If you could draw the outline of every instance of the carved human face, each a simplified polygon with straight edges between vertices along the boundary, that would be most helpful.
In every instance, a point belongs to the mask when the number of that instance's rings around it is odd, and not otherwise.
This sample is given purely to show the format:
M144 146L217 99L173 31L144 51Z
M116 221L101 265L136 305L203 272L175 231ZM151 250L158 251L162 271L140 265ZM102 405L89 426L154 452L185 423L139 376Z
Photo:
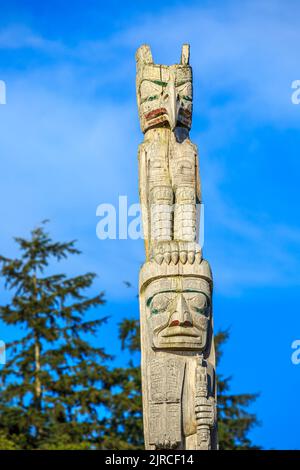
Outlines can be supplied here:
M195 277L170 277L153 281L147 288L145 293L149 333L151 337L152 347L158 349L174 349L201 350L205 349L207 343L210 315L210 310L211 300L209 284L204 279Z
M143 132L150 128L157 127L169 127L173 130L177 126L185 127L189 129L191 127L192 111L192 74L191 67L187 65L176 65L168 66L152 64L147 64L138 72L137 79L137 91L140 121Z

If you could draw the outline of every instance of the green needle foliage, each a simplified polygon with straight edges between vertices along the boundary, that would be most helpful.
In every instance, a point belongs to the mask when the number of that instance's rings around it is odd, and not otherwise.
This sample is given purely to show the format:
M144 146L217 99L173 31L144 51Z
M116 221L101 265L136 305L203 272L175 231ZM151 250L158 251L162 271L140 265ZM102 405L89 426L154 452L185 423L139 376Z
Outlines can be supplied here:
M122 343L122 348L127 350L132 356L128 367L119 371L119 380L124 383L115 397L115 403L112 412L112 428L117 439L113 438L119 449L143 449L142 407L140 365L137 361L140 348L140 339L139 322L135 319L126 319L119 325L119 337ZM218 374L218 423L219 447L224 450L259 449L251 443L248 434L249 430L258 423L255 415L248 412L247 408L256 398L257 394L230 394L230 379ZM228 331L221 331L215 336L215 340L218 363L222 355L222 347L228 338ZM133 358L136 358L135 364Z
M221 450L252 450L261 448L253 444L248 436L249 431L255 426L259 424L256 415L248 411L248 406L257 399L258 394L234 394L230 393L230 383L231 377L224 378L221 374L217 374L218 386L218 429L219 445ZM218 364L223 354L222 349L223 344L228 340L229 335L228 331L220 331L215 337L216 354L217 364Z
M90 273L69 278L64 274L49 274L49 262L58 261L80 253L75 247L75 242L60 243L52 241L47 233L44 224L32 231L29 239L19 238L15 239L20 251L20 257L13 259L0 256L0 274L4 280L6 289L11 291L10 303L0 306L0 318L5 324L19 327L18 338L7 345L7 362L1 371L0 406L0 449L75 449L102 448L105 419L100 417L110 404L111 394L112 376L106 364L111 357L100 347L93 347L90 341L107 318L87 319L86 314L91 310L104 304L103 292L93 297L88 297L83 294L92 284L96 274Z
M107 422L106 445L107 449L132 450L144 449L143 444L142 398L141 395L141 376L139 363L135 364L134 358L131 358L127 367L113 369L114 381L118 386L113 394L110 412L110 416ZM133 356L140 351L139 330L138 322L135 320L125 320L121 323L119 336L122 342L122 349L130 352Z
M69 278L64 274L50 274L50 263L58 262L70 256L79 254L74 241L65 243L54 242L49 236L44 224L32 231L29 239L15 238L20 254L15 260L0 255L0 273L6 289L11 293L9 304L0 305L0 318L5 324L18 327L16 339L7 345L7 363L2 368L0 376L0 449L117 449L143 449L141 379L139 362L140 340L138 320L125 319L119 326L119 336L123 349L129 353L130 359L127 367L109 368L107 364L112 358L100 347L92 346L92 337L98 335L99 329L108 318L89 319L88 315L91 309L98 313L98 307L104 304L103 292L91 298L83 294L92 286L95 276L94 272ZM257 396L253 394L230 395L230 379L218 375L219 444L221 449L248 449L255 448L248 437L248 431L257 423L256 416L247 411L248 406ZM228 332L220 332L216 337L217 361L222 356L221 347L228 338Z

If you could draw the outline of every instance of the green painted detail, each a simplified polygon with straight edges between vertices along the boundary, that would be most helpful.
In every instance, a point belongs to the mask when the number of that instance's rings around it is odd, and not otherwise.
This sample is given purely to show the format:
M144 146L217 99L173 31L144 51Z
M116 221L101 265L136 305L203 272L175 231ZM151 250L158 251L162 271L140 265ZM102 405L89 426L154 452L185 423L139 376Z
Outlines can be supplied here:
M147 100L149 101L152 101L156 99L158 99L158 95L154 95L149 97L148 98Z
M176 82L176 87L182 86L182 85L186 84L191 83L191 80L189 79L179 82Z
M167 82L165 82L158 80L151 80L151 82L160 86L165 87L167 86Z
M159 313L158 309L152 309L151 311L151 315L157 315Z
M188 96L182 96L182 97L184 100L192 102L192 98L191 98Z
M141 103L142 104L147 101L152 101L156 99L158 99L158 95L154 95L150 96L142 100Z

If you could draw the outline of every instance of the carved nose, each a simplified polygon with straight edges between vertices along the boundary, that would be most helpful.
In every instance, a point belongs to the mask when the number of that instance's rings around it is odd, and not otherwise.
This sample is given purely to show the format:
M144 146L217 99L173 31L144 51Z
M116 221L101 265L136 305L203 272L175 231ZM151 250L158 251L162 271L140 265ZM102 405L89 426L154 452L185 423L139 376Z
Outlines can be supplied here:
M175 83L174 79L171 78L166 88L165 89L162 97L163 105L167 111L168 118L171 129L172 130L174 130L177 122L178 108L176 93Z
M181 293L178 297L176 304L175 309L171 317L170 327L171 326L176 326L191 327L193 326L192 319L187 303L183 295Z

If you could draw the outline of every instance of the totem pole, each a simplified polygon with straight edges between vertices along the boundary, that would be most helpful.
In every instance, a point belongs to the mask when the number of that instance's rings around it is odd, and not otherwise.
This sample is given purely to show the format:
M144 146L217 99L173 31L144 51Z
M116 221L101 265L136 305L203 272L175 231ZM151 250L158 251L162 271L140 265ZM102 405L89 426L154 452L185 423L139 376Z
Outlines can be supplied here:
M136 52L137 70L136 82L139 117L144 139L138 150L139 168L139 190L145 241L146 261L141 269L139 282L142 362L143 410L145 445L148 450L169 449L206 450L217 449L216 414L216 381L212 310L212 275L208 262L202 258L202 250L198 243L199 221L199 209L201 194L197 148L189 138L192 116L192 70L189 64L189 45L183 45L180 64L168 66L154 64L149 46L143 45Z

